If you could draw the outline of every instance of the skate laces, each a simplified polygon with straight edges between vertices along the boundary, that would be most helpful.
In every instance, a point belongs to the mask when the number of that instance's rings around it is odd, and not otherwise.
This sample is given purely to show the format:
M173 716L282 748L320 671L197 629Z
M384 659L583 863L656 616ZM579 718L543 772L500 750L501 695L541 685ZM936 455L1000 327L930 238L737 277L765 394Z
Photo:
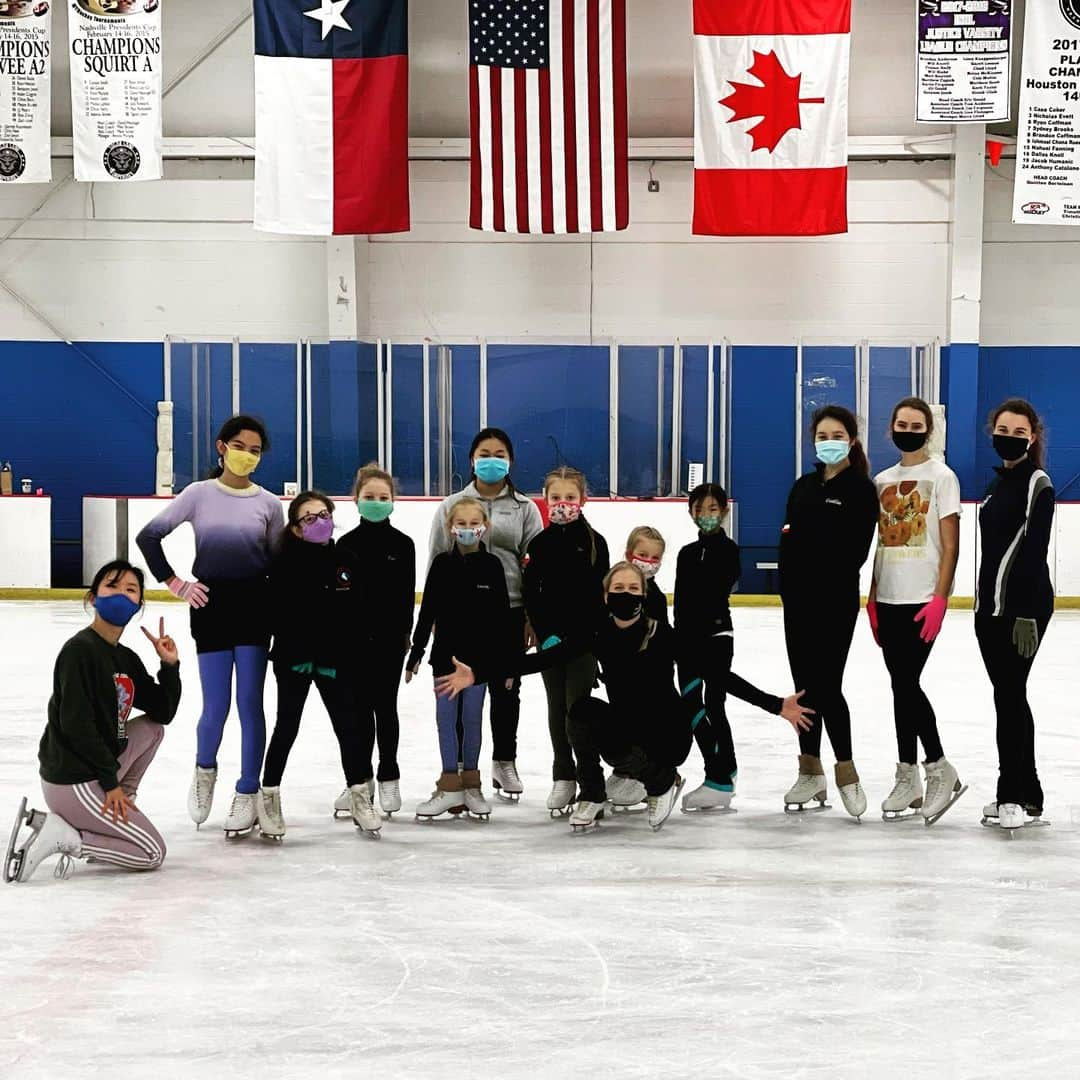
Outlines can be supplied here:
M939 772L932 772L927 774L926 787L926 798L928 803L933 804L939 795L943 780L943 775Z

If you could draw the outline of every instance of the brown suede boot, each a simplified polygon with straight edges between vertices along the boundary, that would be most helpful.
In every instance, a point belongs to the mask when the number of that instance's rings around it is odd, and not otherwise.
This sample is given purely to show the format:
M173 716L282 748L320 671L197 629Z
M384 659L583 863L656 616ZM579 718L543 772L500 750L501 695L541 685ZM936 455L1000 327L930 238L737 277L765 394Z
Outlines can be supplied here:
M799 775L795 784L785 795L785 812L798 813L808 810L821 810L828 809L827 799L827 787L824 776L824 772L820 758L807 755L799 754Z
M416 812L417 819L433 819L444 813L461 814L466 808L461 777L456 773L442 773L438 779L432 797L418 806Z
M482 785L481 774L479 770L463 770L460 778L464 791L465 804L470 814L483 820L487 820L490 815L491 810L482 793Z

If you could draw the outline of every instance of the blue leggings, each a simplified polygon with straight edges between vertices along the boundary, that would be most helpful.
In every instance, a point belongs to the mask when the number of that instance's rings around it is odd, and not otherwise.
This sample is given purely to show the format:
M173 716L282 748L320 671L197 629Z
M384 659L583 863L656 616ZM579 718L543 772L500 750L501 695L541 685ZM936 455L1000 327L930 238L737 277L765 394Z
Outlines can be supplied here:
M236 785L236 792L251 794L258 793L266 739L266 725L263 700L268 650L257 646L238 646L233 649L199 654L198 660L203 699L203 709L197 727L197 764L203 768L217 768L217 758L232 700L232 677L234 665L236 672L236 701L241 727L241 776Z
M465 770L477 770L482 738L482 717L486 691L486 683L467 688L455 699L437 698L436 716L443 773L457 773L459 760ZM459 744L459 726L461 735Z

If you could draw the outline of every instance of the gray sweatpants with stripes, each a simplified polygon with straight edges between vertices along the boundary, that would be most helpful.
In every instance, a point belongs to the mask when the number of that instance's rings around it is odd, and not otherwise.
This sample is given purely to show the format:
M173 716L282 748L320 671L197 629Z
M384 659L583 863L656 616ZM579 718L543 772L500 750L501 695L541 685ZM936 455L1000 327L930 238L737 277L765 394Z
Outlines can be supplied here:
M151 870L161 867L167 848L158 831L145 815L137 809L129 810L127 823L103 814L105 792L98 781L69 785L59 785L42 781L44 797L50 812L57 814L81 834L83 845L81 856L132 870ZM128 743L118 759L118 782L128 798L135 798L141 780L157 752L164 734L163 726L140 717L127 724Z

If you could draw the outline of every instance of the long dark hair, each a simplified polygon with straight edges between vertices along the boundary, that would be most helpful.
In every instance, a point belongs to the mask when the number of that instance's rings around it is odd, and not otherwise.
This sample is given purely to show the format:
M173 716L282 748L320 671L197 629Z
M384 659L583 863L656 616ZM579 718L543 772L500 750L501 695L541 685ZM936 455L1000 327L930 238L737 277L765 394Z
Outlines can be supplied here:
M299 516L300 509L306 502L313 501L321 502L332 515L335 509L335 505L332 499L326 494L317 490L309 490L300 493L290 501L287 516L287 522L283 528L280 540L280 547L284 548L287 544L302 542L292 530L300 525Z
M477 478L472 464L475 453L480 443L492 439L502 442L506 449L509 461L512 467L515 455L512 442L509 435L502 429L495 427L486 427L478 432L474 437L470 446L468 454L472 481L475 482ZM510 492L516 494L516 490L511 479L508 475L505 482Z
M84 597L84 607L89 607L96 596L102 584L116 585L127 572L133 574L139 585L139 607L144 606L145 580L143 571L126 560L117 559L104 564L96 573Z
M242 431L251 431L259 435L262 443L262 452L267 453L270 448L270 438L266 427L261 420L247 414L237 414L225 421L218 434L215 443L220 442L227 444ZM219 463L209 471L208 478L215 479L223 475L224 471L223 465L219 458Z
M1029 421L1034 438L1027 455L1038 469L1044 468L1044 451L1046 436L1046 429L1039 415L1032 404L1025 399L1019 398L1010 398L999 405L990 414L987 431L992 435L1001 414L1009 412L1023 416Z
M869 476L869 463L859 438L857 417L848 408L831 403L818 409L813 414L810 429L811 439L815 441L817 429L821 422L829 419L837 421L843 425L851 441L851 448L849 454L849 463L860 475Z

